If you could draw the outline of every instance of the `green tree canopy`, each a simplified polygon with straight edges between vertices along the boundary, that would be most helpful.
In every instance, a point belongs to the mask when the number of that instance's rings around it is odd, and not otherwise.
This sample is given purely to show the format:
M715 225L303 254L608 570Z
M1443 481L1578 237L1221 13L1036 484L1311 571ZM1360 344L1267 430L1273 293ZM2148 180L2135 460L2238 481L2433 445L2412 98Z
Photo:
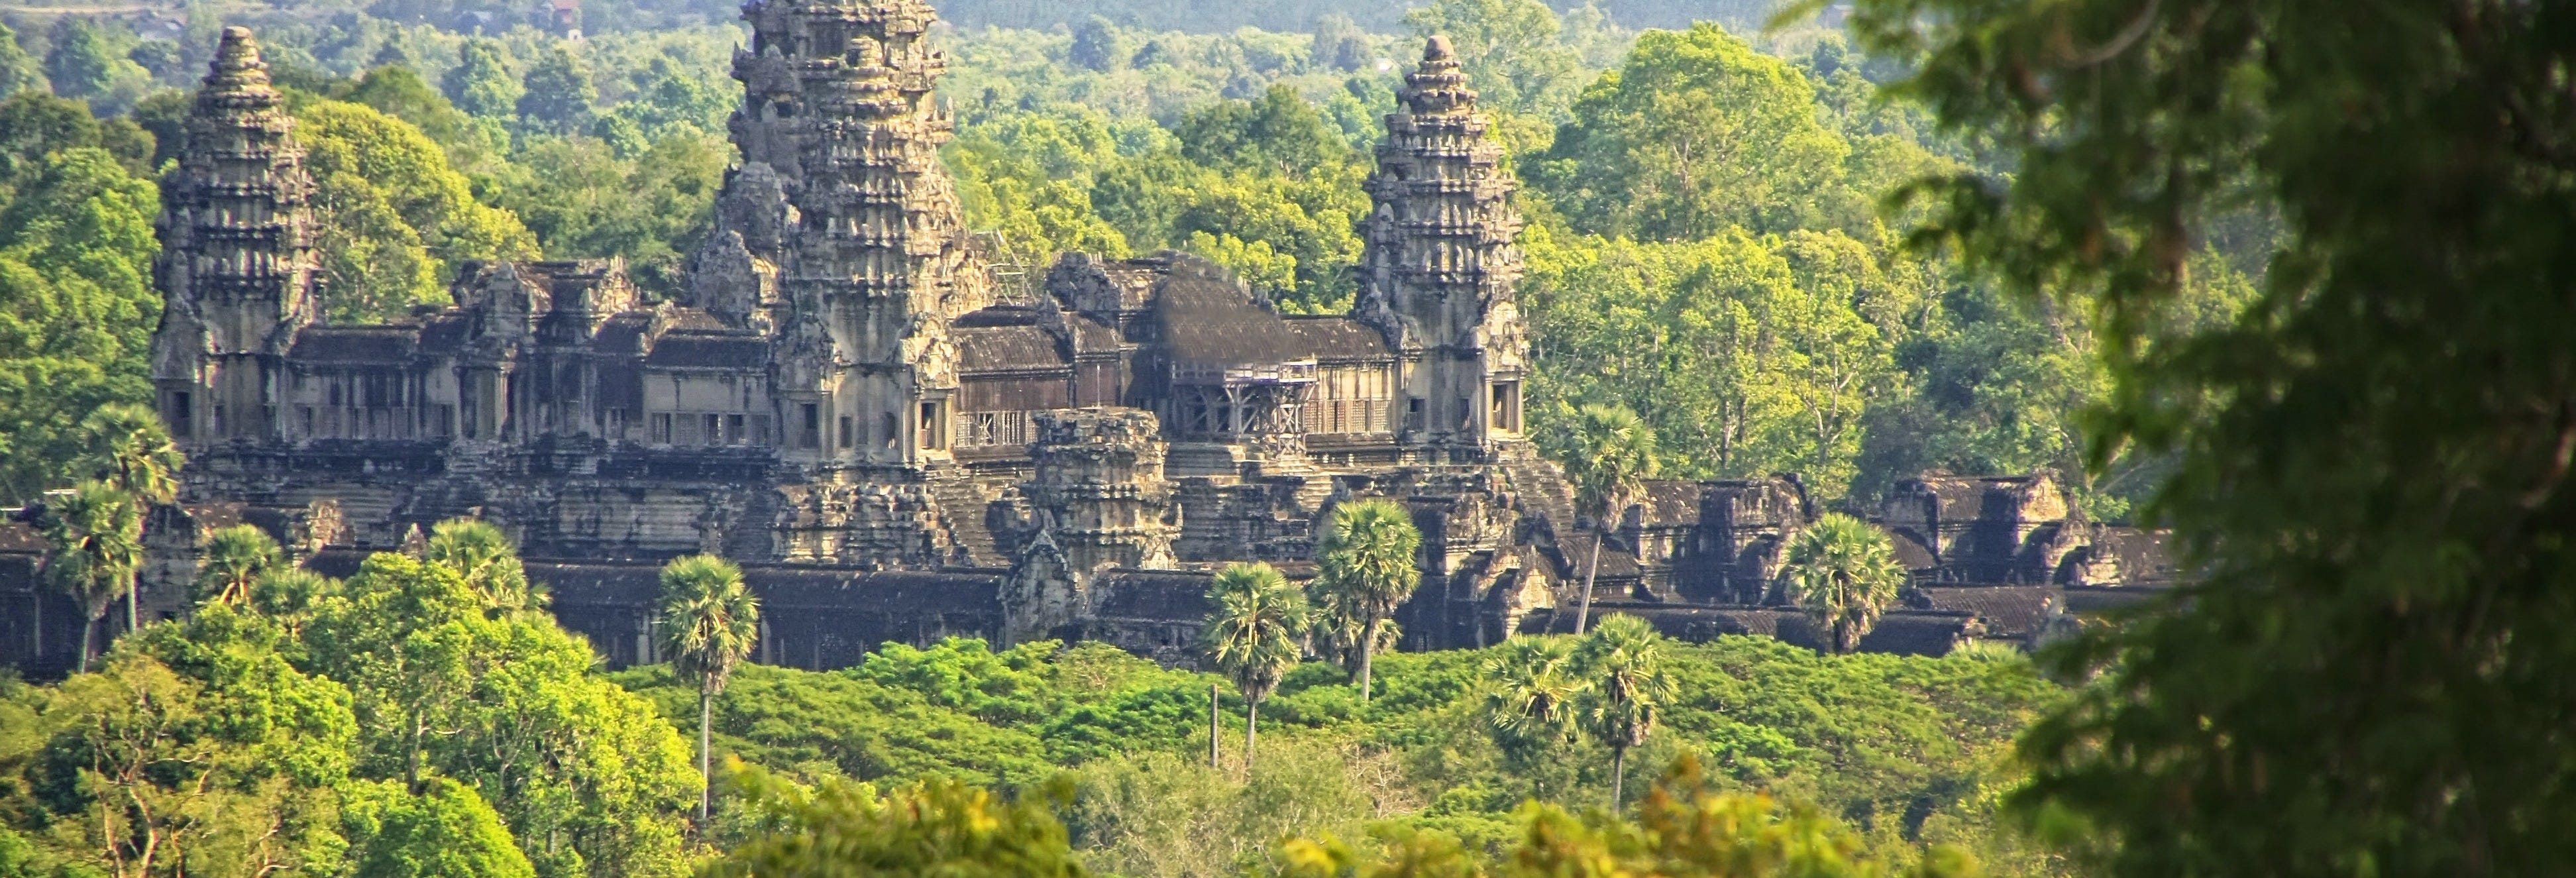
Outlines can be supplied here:
M712 698L724 690L734 669L748 657L759 636L759 602L745 583L739 567L717 556L701 554L676 558L663 566L656 619L661 645L676 676L699 689L699 767L703 783L712 788ZM698 807L701 824L708 818L711 793L702 792Z
M451 565L382 552L369 558L343 587L318 599L303 632L312 671L348 685L363 732L357 744L357 776L414 783L427 776L450 777L484 792L541 876L616 875L676 876L680 871L680 814L700 787L681 738L649 703L591 674L597 658L583 641L537 613L491 613L483 596Z
M256 587L263 578L286 567L284 553L275 540L255 525L241 524L218 529L208 535L203 545L196 586L196 600L201 603L217 603L240 606L251 602Z
M442 92L457 109L480 119L507 119L516 116L518 104L525 92L523 85L511 70L505 51L498 41L481 38L470 38L460 43L458 63L449 69L441 80Z
M348 811L362 855L356 858L357 874L378 878L534 878L537 873L526 855L521 852L497 813L475 790L448 778L428 778L414 794L393 783L356 785Z
M860 878L867 875L921 878L1083 878L1088 874L1071 848L1065 829L1038 796L1010 802L952 781L936 781L880 793L873 786L834 778L811 789L801 789L758 769L733 770L733 785L743 790L747 806L762 816L767 830L731 850L707 868L710 875L743 878L757 875L784 878Z
M1584 683L1574 706L1578 724L1589 736L1612 749L1613 762L1610 781L1612 810L1617 811L1623 804L1621 793L1626 753L1647 743L1647 737L1663 718L1676 694L1672 677L1664 668L1666 639L1642 618L1616 613L1603 619L1600 625L1576 641L1570 658L1576 676Z
M525 93L516 100L515 111L523 123L538 130L561 133L583 130L589 123L598 94L587 66L567 43L556 43L547 47L529 68L524 79Z
M1445 36L1450 40L1469 85L1487 106L1551 121L1560 119L1588 76L1579 52L1564 41L1563 23L1549 5L1538 0L1435 0L1405 12L1405 22L1419 37Z
M0 500L29 501L40 491L86 477L94 438L78 426L86 415L109 405L150 399L143 359L161 303L147 281L157 245L151 225L158 210L157 189L91 140L99 128L66 121L45 135L13 127L15 121L53 118L50 108L63 107L85 118L77 106L23 91L0 105L0 130L26 137L4 159L19 171L0 213Z
M48 545L43 564L43 575L84 609L87 621L82 634L79 668L85 672L94 651L94 635L100 621L118 598L130 597L143 557L143 507L135 498L104 481L86 481L62 495L52 496L37 524Z
M1851 145L1821 119L1812 84L1786 62L1758 52L1717 25L1702 23L1686 31L1648 31L1624 63L1584 89L1549 150L1524 168L1534 186L1549 195L1579 230L1613 236L1675 241L1705 238L1734 225L1759 232L1782 232L1866 219L1866 205L1844 186Z
M533 238L513 214L477 202L466 178L451 167L447 153L409 123L360 104L326 100L309 103L298 111L297 137L308 150L306 164L316 180L326 313L338 322L372 322L404 314L415 304L445 302L441 285L453 262L468 259L526 258L538 252Z
M2555 829L2576 811L2576 751L2563 734L2573 645L2556 634L2570 618L2568 400L2576 398L2576 355L2560 330L2576 318L2563 242L2576 232L2576 177L2562 86L2571 44L2564 3L2485 2L2318 7L2284 2L2169 2L2137 6L1862 0L1852 21L1866 46L1912 65L1903 90L2013 163L2010 177L1959 175L1927 185L1932 237L1955 244L2002 280L2093 315L2113 381L2090 455L2097 466L2126 444L2172 457L2172 470L2146 511L2171 528L2197 583L2154 615L2082 639L2064 669L2104 673L2071 709L2037 726L2024 742L2035 775L2019 797L2050 827L2086 829L2075 850L2106 875L2503 875L2547 873L2576 855L2576 839ZM2214 327L2173 312L2192 279L2192 242L2247 209L2279 216L2282 230L2251 305Z

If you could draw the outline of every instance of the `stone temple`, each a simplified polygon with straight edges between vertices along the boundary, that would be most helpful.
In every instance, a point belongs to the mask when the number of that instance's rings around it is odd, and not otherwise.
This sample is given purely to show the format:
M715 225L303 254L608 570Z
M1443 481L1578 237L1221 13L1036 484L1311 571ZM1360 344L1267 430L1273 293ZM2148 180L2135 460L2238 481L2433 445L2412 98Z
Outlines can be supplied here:
M642 299L615 260L464 264L447 306L387 326L322 323L311 190L289 118L246 29L227 28L163 187L162 317L151 359L160 412L189 456L181 502L152 514L146 614L181 613L198 543L212 528L248 522L270 530L307 566L337 575L448 517L478 515L513 533L561 619L617 664L654 660L647 619L661 561L702 550L738 560L767 605L758 660L816 668L847 665L886 640L1095 638L1173 662L1192 661L1208 577L1226 562L1263 559L1304 577L1320 520L1337 501L1379 495L1404 502L1424 532L1422 588L1399 616L1407 649L1478 646L1523 630L1567 630L1591 539L1563 477L1524 437L1522 387L1532 362L1514 287L1521 271L1512 179L1446 40L1431 39L1378 146L1351 314L1285 316L1212 264L1177 252L1118 262L1066 253L1041 272L1000 271L966 223L938 153L953 123L932 95L946 60L925 38L935 15L921 0L755 0L743 9L754 39L733 61L744 95L728 126L739 152L677 302ZM1881 516L1919 581L1866 648L1938 653L1970 637L2026 637L2085 600L2169 578L2155 535L2085 524L2048 479L1932 477L1906 482ZM1609 529L1594 612L1637 612L1682 637L1758 631L1812 643L1817 637L1769 588L1782 545L1814 512L1796 478L1661 483ZM0 659L40 671L70 664L80 613L35 574L42 547L23 525L0 526Z

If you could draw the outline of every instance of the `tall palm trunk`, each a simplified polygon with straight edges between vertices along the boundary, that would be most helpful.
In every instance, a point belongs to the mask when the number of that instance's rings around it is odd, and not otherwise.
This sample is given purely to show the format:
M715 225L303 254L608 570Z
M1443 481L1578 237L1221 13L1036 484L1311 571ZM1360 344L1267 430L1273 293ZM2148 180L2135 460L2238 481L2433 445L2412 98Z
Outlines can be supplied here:
M76 664L77 672L86 673L91 659L94 632L99 622L98 618L90 618L85 622L82 633L79 653Z
M1362 700L1364 705L1370 701L1372 692L1373 668L1373 658L1379 621L1372 613L1364 624L1360 648L1360 661L1359 674L1362 691Z
M1210 688L1209 708L1210 734L1209 766L1213 770L1219 767L1220 755L1220 723L1219 690L1218 685L1211 683Z
M1575 634L1583 634L1588 624L1589 609L1592 602L1594 582L1597 571L1602 545L1606 540L1606 533L1596 533L1596 540L1591 550L1585 576Z
M699 832L703 833L709 816L711 796L711 691L701 686L700 763L702 778L702 791L698 811Z
M1613 746L1612 809L1613 814L1617 814L1623 805L1624 753L1627 748L1623 746Z
M1254 748L1257 729L1257 702L1247 697L1246 765L1246 780L1249 781L1253 770L1255 752Z
M139 580L129 577L127 599L127 632L131 633L139 627Z

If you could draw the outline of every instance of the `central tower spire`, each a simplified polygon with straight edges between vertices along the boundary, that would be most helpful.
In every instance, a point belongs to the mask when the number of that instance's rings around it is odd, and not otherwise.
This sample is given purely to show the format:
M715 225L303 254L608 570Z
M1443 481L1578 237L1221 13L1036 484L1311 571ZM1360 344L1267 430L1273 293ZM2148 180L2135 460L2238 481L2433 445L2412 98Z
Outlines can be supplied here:
M956 353L946 331L951 319L990 304L990 272L973 254L954 185L939 162L938 149L953 136L953 121L930 96L947 61L923 39L936 14L922 0L757 0L743 8L754 42L736 55L733 75L746 86L743 102L728 124L743 159L719 197L717 225L691 283L691 302L727 321L771 332L779 343L776 389L791 420L809 420L830 437L804 459L827 466L895 465L915 468L946 459L949 396L957 384Z
M292 124L248 28L227 27L185 123L176 166L161 180L163 211L156 224L162 247L153 269L166 301L154 345L153 375L164 419L182 443L268 438L274 435L273 390L295 332L317 319L311 179L300 163L304 153L291 136Z

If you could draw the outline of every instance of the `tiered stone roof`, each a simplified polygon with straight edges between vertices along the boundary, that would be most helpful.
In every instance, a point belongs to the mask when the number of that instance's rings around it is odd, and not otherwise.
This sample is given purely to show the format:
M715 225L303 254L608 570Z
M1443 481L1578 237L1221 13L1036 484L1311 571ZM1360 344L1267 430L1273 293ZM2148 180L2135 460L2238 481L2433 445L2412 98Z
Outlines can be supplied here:
M164 245L155 267L162 290L207 312L239 308L258 313L204 319L204 354L282 353L296 328L315 320L312 181L301 165L304 152L291 135L293 125L248 29L232 26L223 31L217 53L184 127L184 143L177 166L161 181L163 212L157 224Z

